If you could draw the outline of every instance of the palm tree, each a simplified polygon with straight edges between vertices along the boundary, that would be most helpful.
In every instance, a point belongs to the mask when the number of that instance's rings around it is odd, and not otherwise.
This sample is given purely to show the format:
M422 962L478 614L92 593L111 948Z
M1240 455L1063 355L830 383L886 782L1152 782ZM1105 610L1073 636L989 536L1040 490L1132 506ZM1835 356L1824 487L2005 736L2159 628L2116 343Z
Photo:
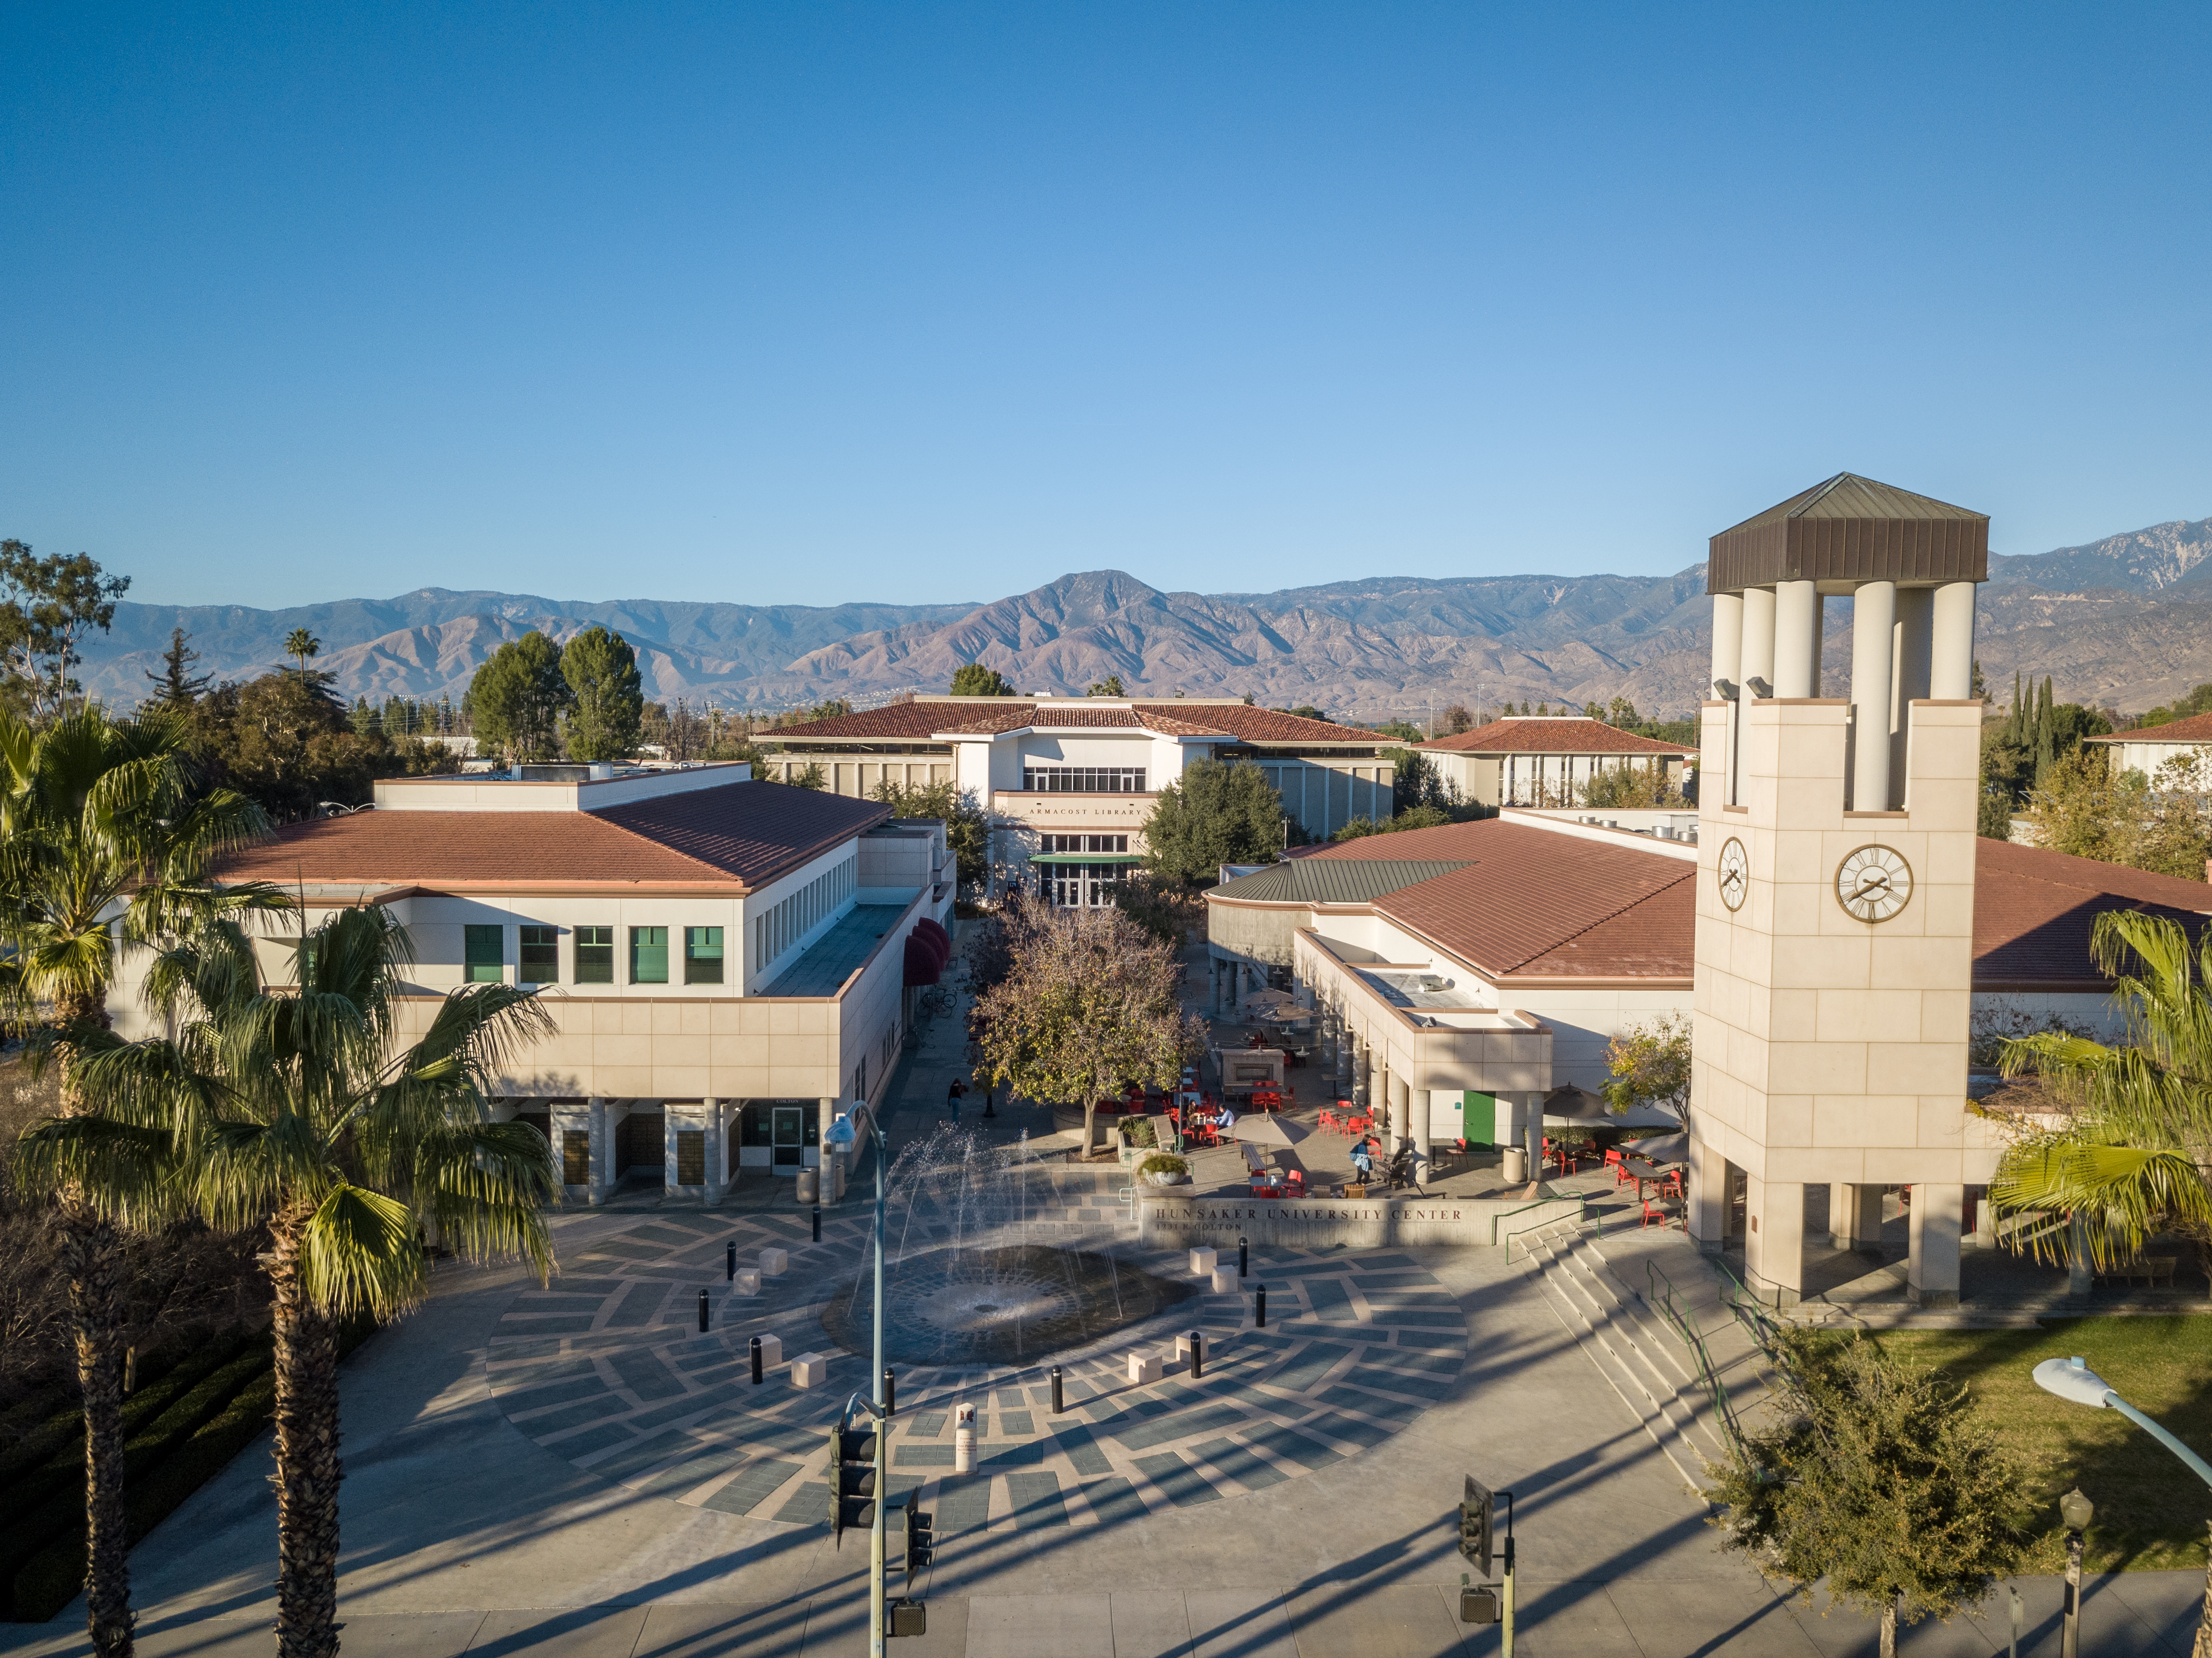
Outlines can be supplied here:
M2002 1058L2007 1076L2035 1071L2075 1109L2069 1122L2054 1131L2024 1137L2008 1151L1990 1188L1998 1210L2063 1213L2072 1224L2023 1229L2013 1236L2043 1258L2092 1262L2100 1268L2136 1255L2147 1237L2163 1227L2191 1239L2208 1277L2212 1277L2212 928L2194 945L2173 920L2130 911L2101 913L2093 928L2093 951L2099 968L2115 980L2115 999L2127 1009L2127 1042L2113 1048L2087 1038L2046 1032L2006 1042Z
M448 994L411 1044L399 1029L411 951L404 929L380 907L343 908L298 942L294 984L263 983L249 938L228 922L164 950L149 975L149 998L169 1017L175 1035L104 1048L81 1061L82 1087L118 1123L162 1129L192 1206L216 1226L268 1223L276 1348L276 1458L279 1510L278 1647L283 1658L327 1658L336 1651L336 1587L339 1540L337 1363L339 1323L359 1314L386 1319L420 1300L426 1286L423 1227L471 1258L524 1257L543 1278L553 1266L542 1209L560 1190L550 1145L531 1126L489 1121L486 1084L507 1070L515 1050L552 1029L535 994L508 985L467 985ZM60 1166L94 1152L101 1139L70 1121L40 1126L41 1153Z
M52 1017L44 1048L59 1060L61 1114L76 1118L94 1109L76 1084L75 1059L88 1035L108 1026L106 1003L120 948L175 938L217 916L285 903L282 893L259 884L219 890L208 880L209 867L223 852L266 835L269 826L258 806L227 789L195 796L183 718L167 710L120 722L88 706L38 729L0 710L0 1004L27 1022ZM103 1658L124 1658L131 1649L121 1421L124 1317L117 1276L117 1228L146 1224L159 1213L159 1169L145 1145L126 1135L108 1145L101 1157L44 1183L53 1196L52 1232L66 1274L87 1432L87 1616L94 1645ZM40 1181L35 1157L22 1166L27 1186Z
M321 643L307 629L301 627L290 630L286 641L284 651L299 663L299 671L303 682L307 675L308 662L319 653Z

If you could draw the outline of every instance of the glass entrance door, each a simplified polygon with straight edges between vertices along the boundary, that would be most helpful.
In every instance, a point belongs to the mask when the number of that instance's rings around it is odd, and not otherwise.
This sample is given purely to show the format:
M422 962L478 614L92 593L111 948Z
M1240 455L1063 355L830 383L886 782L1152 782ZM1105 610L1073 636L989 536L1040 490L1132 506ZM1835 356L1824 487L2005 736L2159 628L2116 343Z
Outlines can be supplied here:
M773 1165L779 1169L787 1168L795 1171L803 1164L805 1108L794 1105L777 1105L772 1108Z

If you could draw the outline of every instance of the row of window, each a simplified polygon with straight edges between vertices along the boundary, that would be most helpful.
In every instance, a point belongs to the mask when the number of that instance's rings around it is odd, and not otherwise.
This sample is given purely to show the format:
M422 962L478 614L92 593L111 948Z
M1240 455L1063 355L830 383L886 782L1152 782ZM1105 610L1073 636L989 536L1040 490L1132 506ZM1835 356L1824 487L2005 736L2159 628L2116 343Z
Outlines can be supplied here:
M776 960L815 926L832 914L857 891L857 857L847 859L755 919L754 970L757 971Z
M1043 834L1041 837L1041 851L1048 853L1126 853L1129 849L1127 835Z
M571 981L578 985L616 983L617 928L601 926L573 928ZM523 925L519 931L518 981L527 985L562 983L560 929L553 926ZM670 982L671 927L634 926L628 929L628 983L665 984ZM724 929L718 926L680 928L684 984L724 983ZM468 982L502 982L505 976L505 927L499 924L468 924L464 928L465 977Z
M1139 768L1024 767L1024 792L1042 793L1145 793L1146 769Z

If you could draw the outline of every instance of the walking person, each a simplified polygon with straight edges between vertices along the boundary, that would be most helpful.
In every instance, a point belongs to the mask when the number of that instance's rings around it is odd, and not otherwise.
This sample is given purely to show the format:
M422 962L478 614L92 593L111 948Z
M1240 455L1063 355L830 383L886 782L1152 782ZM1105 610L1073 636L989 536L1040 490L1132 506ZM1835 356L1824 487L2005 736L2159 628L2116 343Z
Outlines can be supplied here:
M964 1083L957 1073L951 1081L948 1090L946 1120L956 1127L959 1121L962 1101L965 1091Z

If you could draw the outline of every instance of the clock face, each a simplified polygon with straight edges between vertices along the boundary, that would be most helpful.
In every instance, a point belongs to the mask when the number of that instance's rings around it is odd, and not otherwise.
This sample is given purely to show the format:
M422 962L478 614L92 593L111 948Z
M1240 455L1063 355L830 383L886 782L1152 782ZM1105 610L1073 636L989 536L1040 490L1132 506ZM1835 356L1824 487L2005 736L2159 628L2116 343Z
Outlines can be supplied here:
M1741 840L1731 837L1722 847L1717 862L1717 874L1720 895L1726 908L1731 911L1740 909L1747 896L1751 860Z
M1870 844L1850 852L1841 862L1836 874L1836 895L1840 904L1853 918L1868 922L1881 922L1892 918L1903 909L1911 896L1912 873L1905 859L1893 848Z

